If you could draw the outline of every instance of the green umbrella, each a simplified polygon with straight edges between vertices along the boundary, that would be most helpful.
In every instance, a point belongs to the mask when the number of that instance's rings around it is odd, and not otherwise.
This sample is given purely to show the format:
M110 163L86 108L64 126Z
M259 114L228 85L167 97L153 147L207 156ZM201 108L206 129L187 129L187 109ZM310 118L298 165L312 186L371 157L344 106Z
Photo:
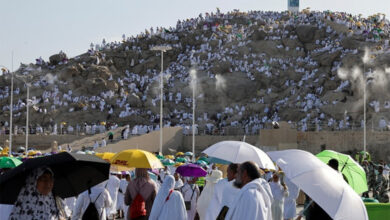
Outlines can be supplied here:
M202 160L198 160L197 162L196 160L196 164L200 165L201 166L207 166L208 165L206 161Z
M359 194L368 191L366 176L366 174L363 168L355 161L348 155L340 153L330 150L325 150L315 156L325 163L329 163L327 162L332 159L337 159L339 163L339 171L344 174L347 179L350 186Z
M188 161L184 158L182 158L178 157L178 159L177 157L175 161L178 162L185 163Z
M208 158L204 157L200 157L198 160L198 161L202 161L206 162L207 166L209 163Z
M172 160L168 159L163 159L165 160L161 160L163 165L166 166L171 166L175 164L176 163Z
M21 164L22 164L22 160L21 162L19 159L12 157L0 157L0 168L14 168Z

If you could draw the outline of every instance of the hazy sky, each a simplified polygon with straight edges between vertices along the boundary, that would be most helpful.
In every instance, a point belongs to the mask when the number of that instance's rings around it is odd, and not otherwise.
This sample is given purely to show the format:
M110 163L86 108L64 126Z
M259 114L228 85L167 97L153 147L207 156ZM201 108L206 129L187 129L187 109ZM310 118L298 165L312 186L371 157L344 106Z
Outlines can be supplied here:
M84 53L88 49L91 42L100 43L104 37L109 41L121 39L122 34L134 35L151 27L162 26L166 27L175 26L178 19L197 17L201 13L215 11L218 6L222 12L238 9L242 11L255 10L266 10L283 11L287 9L287 0L164 0L68 0L64 1L54 0L0 0L0 64L11 69L11 55L14 51L14 70L22 63L30 63L40 56L47 60L49 56L62 50L71 57ZM365 16L380 12L390 16L390 0L300 0L301 8L309 7L313 10L320 10L345 11L356 15L361 13Z

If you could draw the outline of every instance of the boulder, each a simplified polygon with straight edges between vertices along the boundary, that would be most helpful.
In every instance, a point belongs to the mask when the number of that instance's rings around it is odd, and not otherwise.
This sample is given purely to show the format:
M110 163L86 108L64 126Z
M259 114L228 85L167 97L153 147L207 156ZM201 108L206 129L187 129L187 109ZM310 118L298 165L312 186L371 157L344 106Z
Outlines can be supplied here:
M333 62L334 62L336 58L340 57L341 52L339 51L335 51L337 52L330 53L327 51L323 52L321 52L314 55L313 56L313 60L317 61L320 65L325 66L331 66Z
M88 78L90 79L97 78L101 78L106 80L110 78L111 74L112 74L108 67L104 66L91 65L88 69L89 75L88 73Z
M55 54L49 57L49 60L52 65L56 65L63 61L63 60L68 59L66 54L62 52L61 52L57 54Z
M255 41L260 41L264 40L267 35L265 31L261 30L255 30L249 37L250 40Z
M316 34L317 27L316 26L308 25L301 25L297 27L296 30L298 37L299 40L304 43L309 43L314 41L315 34Z

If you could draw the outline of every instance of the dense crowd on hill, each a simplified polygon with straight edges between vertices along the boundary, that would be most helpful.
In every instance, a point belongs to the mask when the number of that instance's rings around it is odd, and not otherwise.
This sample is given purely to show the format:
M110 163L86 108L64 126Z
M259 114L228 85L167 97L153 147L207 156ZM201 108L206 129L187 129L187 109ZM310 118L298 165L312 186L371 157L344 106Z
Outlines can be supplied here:
M134 134L144 133L159 129L159 115L150 109L159 107L160 97L157 89L160 79L159 70L151 68L143 72L132 72L133 67L146 62L141 55L151 48L143 48L140 43L149 39L159 38L180 52L174 62L170 62L164 73L166 84L164 90L164 105L175 106L168 112L164 112L164 126L182 126L187 133L191 132L192 116L192 96L176 89L177 84L183 83L190 85L192 80L187 63L193 65L200 71L205 73L209 79L215 80L220 73L214 71L219 62L229 63L228 72L234 73L239 72L244 73L249 80L254 81L264 78L276 79L285 71L291 70L300 76L296 79L289 78L281 84L281 88L276 88L270 84L268 88L260 88L265 91L260 95L253 95L249 101L241 104L234 103L223 106L224 110L214 113L197 113L196 130L200 133L224 133L226 128L236 128L247 134L254 134L273 121L288 120L279 113L285 109L295 108L304 116L290 122L303 131L314 129L347 129L353 126L361 127L362 122L347 114L340 116L330 115L321 110L322 106L333 105L346 100L324 100L323 80L331 80L339 83L334 92L341 92L351 87L351 82L341 80L336 76L341 64L338 60L332 63L329 75L318 73L322 66L312 58L321 53L340 53L340 57L358 53L358 49L346 49L339 43L348 36L361 36L368 42L376 42L382 45L379 50L388 51L389 22L381 14L365 18L344 13L303 11L302 13L252 11L245 13L237 11L222 13L219 10L215 13L200 14L197 18L178 21L176 27L164 28L151 28L136 36L129 37L123 36L123 42L107 42L103 40L102 44L92 44L88 52L90 56L97 57L94 64L99 65L109 59L108 52L131 52L137 55L137 59L132 59L129 69L125 69L121 75L106 79L118 84L118 90L108 90L95 95L75 95L72 90L60 91L57 78L54 84L44 76L33 83L32 87L43 89L42 94L31 97L31 104L36 113L45 114L61 109L67 112L100 112L107 116L107 122L117 117L125 119L136 115L144 119L143 124L130 124ZM264 40L279 42L283 39L297 40L298 36L289 26L312 25L325 30L327 36L314 42L314 50L308 51L302 45L291 48L285 43L276 45L277 53L294 54L294 56L281 56L271 57L264 53L258 53L250 48L254 33L265 32ZM26 88L16 87L14 91L15 97L13 109L15 118L23 117L27 101L18 96ZM45 68L55 69L57 67L39 57L34 68L28 67L22 73L27 75L32 69ZM389 101L381 103L372 99L369 106L377 112L390 107ZM326 21L331 21L349 28L348 34L337 33ZM69 121L65 128L68 131L82 130L83 123ZM10 89L9 85L0 86L0 99L9 99ZM247 104L259 103L265 106L261 112L252 110ZM268 97L275 94L275 89L287 91L277 95L276 101L270 102ZM60 122L52 121L50 133L57 133ZM200 92L196 95L198 104L204 101L206 94ZM192 35L194 42L184 43L181 39ZM386 128L389 122L385 120L380 122L379 127ZM138 100L142 107L131 104L130 99ZM2 112L9 111L9 104L1 106ZM38 132L42 126L35 122L31 122ZM99 122L86 122L91 126L99 126ZM65 59L56 65L66 65L69 61ZM242 49L248 49L242 57L238 51ZM91 133L105 129L92 129ZM7 124L3 123L4 130L8 128ZM75 62L81 57L74 57Z

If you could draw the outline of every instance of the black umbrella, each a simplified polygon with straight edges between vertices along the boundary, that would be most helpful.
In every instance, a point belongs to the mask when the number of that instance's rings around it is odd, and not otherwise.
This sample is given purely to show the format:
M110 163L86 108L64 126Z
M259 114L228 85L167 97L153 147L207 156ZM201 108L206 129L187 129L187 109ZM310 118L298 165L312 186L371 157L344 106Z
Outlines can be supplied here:
M44 166L50 167L54 174L54 182L53 193L57 196L64 198L75 196L91 187L100 183L108 179L109 175L110 164L103 160L95 156L64 152L48 156L30 159L19 166L0 175L0 204L14 204L22 187L25 185L26 178L33 169Z

